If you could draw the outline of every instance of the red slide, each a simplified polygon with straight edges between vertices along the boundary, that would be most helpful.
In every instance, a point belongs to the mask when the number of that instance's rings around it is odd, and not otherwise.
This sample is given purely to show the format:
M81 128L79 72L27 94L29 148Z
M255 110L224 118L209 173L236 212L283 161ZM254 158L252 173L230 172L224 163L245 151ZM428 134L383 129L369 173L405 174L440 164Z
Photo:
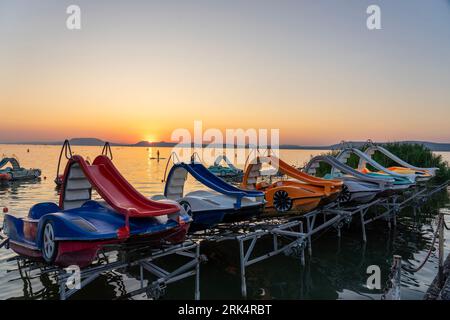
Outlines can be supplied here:
M92 186L107 203L118 212L129 217L150 217L170 214L179 212L180 208L177 204L171 204L153 201L147 198L135 189L120 173L109 158L103 155L97 156L92 165L88 164L81 156L76 155L71 158L67 165L64 176L67 177L71 167L75 163L77 162ZM61 207L64 198L65 186L61 192L60 203Z

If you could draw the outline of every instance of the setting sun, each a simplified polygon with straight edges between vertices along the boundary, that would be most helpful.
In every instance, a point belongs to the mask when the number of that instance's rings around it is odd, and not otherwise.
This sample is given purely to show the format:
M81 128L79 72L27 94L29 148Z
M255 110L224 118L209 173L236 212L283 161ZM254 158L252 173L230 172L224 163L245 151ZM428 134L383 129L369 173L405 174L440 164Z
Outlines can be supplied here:
M146 135L144 139L145 141L152 142L156 142L157 140L156 136L152 134L148 135Z

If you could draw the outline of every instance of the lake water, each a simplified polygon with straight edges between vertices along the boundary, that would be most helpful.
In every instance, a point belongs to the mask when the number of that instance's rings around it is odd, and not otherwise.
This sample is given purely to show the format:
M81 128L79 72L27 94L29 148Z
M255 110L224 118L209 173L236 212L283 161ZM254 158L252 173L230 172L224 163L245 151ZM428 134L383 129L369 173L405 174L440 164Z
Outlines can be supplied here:
M368 226L368 243L362 243L360 229L356 226L343 230L341 239L331 230L322 234L313 242L313 256L307 258L305 267L301 267L298 260L280 255L248 268L248 289L251 297L258 298L254 293L264 289L266 298L285 299L380 299L382 290L369 290L366 286L367 275L366 270L369 265L377 265L381 267L383 284L387 278L393 254L400 254L404 260L417 264L425 257L431 241L436 214L440 208L450 207L449 195L445 192L437 195L414 214L412 207L402 210L397 228L389 230L386 223L381 221ZM54 146L0 145L0 154L15 155L23 167L33 167L42 169L42 179L37 182L15 183L7 187L0 187L0 207L7 207L10 213L25 216L32 205L44 201L58 201L58 194L54 183L60 147ZM157 161L150 158L156 156L157 148L131 147L113 147L114 163L125 177L143 194L149 196L162 193L164 186L162 182L166 166L166 160ZM58 298L58 289L55 280L35 273L30 276L22 275L15 260L13 252L2 248L0 252L0 299L26 298L41 299ZM234 258L222 254L220 262L212 259L201 267L201 294L203 299L240 298L240 282ZM139 282L130 274L116 273L103 275L75 295L75 299L108 299L119 296L124 292L139 288ZM421 299L437 271L437 257L433 255L424 268L416 274L402 273L402 299ZM194 282L193 278L169 285L165 299L193 298ZM280 157L291 165L302 166L311 156L324 152L319 150L280 150ZM93 160L102 147L89 147L73 146L72 151ZM202 187L190 178L187 184L187 191ZM162 158L169 158L171 148L158 148ZM234 244L228 242L218 252L230 252ZM450 153L441 153L446 161L450 160ZM446 240L446 251L450 243ZM446 239L450 236L447 230ZM136 298L146 298L142 295Z

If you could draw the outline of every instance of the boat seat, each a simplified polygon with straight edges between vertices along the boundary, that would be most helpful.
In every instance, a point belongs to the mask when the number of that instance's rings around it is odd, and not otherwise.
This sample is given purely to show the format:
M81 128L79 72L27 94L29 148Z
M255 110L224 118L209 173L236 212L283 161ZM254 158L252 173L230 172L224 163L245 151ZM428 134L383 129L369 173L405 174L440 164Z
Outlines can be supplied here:
M39 203L32 206L29 211L28 216L31 219L39 220L43 215L60 211L59 207L54 203L48 202L44 202L46 203Z
M91 200L91 191L92 187L78 163L75 163L71 165L68 173L68 177L65 185L63 205L63 209L66 210L80 207L81 206L88 201Z
M177 200L182 198L183 197L184 189L184 185L187 178L187 174L188 174L187 170L182 167L177 167L172 173L169 177L167 182L166 183L165 194L164 194L167 198L168 199L173 200Z

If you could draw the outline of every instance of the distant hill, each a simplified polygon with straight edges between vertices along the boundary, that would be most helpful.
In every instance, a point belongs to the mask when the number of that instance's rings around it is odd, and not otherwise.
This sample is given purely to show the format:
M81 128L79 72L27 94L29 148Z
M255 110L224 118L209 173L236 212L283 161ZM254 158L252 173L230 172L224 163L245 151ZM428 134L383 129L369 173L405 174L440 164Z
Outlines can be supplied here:
M143 147L174 147L178 143L161 141L157 142L139 141L138 143L132 144L110 142L110 146L120 146ZM433 151L439 151L441 152L450 151L450 143L439 143L424 141L397 141L401 143L421 144ZM341 145L339 144L316 146L304 146L288 144L283 144L279 146L280 149L325 150L334 150L339 149ZM69 140L71 145L76 146L103 146L106 141L96 138L73 138ZM62 145L64 141L58 141L44 142L34 141L32 142L28 141L26 142L6 142L2 144L18 144L41 145ZM352 141L351 144L356 147L361 147L367 142L363 141ZM214 145L213 147L219 148L222 145ZM377 143L383 144L387 142L378 142ZM189 145L183 145L183 147L189 147ZM229 147L233 147L231 144Z
M86 146L101 146L105 144L105 141L95 138L73 138L69 140L69 141L71 145Z

